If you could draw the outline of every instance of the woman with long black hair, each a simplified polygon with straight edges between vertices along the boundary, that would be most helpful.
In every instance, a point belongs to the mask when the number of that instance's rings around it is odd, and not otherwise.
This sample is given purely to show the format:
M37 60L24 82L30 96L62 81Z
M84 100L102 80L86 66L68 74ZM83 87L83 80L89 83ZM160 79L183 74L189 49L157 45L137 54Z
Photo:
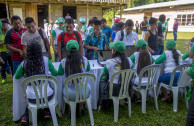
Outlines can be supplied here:
M163 53L160 57L155 60L155 64L159 64L164 63L164 74L160 76L158 82L161 83L161 82L165 84L169 85L172 71L179 65L179 55L181 55L177 52L176 48L176 44L174 40L170 40L166 42L166 49L168 49L164 52ZM164 98L163 96L162 101L165 101L170 102L172 98L172 91L169 96L168 93L167 95L166 89L162 87L161 89L164 94ZM180 73L181 72L176 72L174 78L173 86L177 86L177 81L179 77Z
M65 75L66 78L74 74L86 72L89 72L90 70L90 66L89 62L86 57L82 56L81 55L79 51L79 46L78 42L74 40L71 40L67 42L66 49L68 51L67 58L62 59L62 60L59 66L58 73L60 75ZM68 87L68 92L70 100L73 101L76 99L76 91L73 83L70 83ZM86 97L88 98L90 96L91 90L89 83L86 88ZM80 112L84 109L82 104L80 104ZM63 88L63 95L65 95L65 88Z
M126 57L125 52L126 47L123 41L117 41L113 43L112 42L108 45L112 48L112 58L107 60L105 64L104 69L103 75L100 80L101 82L109 83L112 75L120 70L129 69L130 69L133 63L132 62L130 58ZM119 81L121 81L119 76L116 76L113 82L113 96L118 96L120 90ZM104 93L103 91L100 91L99 98L99 102L100 106L104 107L103 101L104 95L103 97ZM100 90L104 87L103 83L102 83L99 85Z
M46 57L42 55L42 50L40 44L36 42L33 42L28 46L27 51L27 56L25 60L21 63L17 70L15 75L15 79L19 79L23 77L29 77L35 75L48 75L50 71L53 76L57 76L58 74L57 70L54 67L50 60ZM28 85L26 90L27 90L26 92L28 100L32 102L36 102L36 98L34 90L32 86ZM54 93L52 88L48 85L47 90L47 94L48 100L52 98L53 94ZM23 116L21 122L23 123L27 123L28 121L28 110L26 107L26 111ZM45 109L45 113L44 117L46 118L50 118L51 117L50 114L49 109ZM43 92L42 97L44 97L44 93ZM43 90L45 89L43 88L42 88Z
M138 70L137 71L136 76L135 74L134 83L133 81L134 86L138 86L139 82L139 75L142 69L154 63L154 61L152 57L150 52L148 51L147 46L147 42L144 40L138 40L136 45L137 51L133 54L130 56L130 58L132 61L134 65L134 69ZM146 77L148 77L147 73L144 73L142 80L142 84L140 85L145 86L147 85L148 78ZM137 99L136 97L135 103L139 102L141 100L140 98L140 94L137 92L135 92Z

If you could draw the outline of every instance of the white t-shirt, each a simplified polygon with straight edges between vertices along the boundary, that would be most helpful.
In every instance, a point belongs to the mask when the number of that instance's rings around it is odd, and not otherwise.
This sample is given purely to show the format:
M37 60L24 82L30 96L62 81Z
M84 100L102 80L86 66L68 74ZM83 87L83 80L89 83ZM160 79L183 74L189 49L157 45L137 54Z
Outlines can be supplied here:
M139 55L139 52L136 52L133 54L135 58L135 62L134 65L135 63L134 68L135 69L137 70ZM148 81L148 78L146 77L142 77L142 81L141 86L146 86ZM134 84L137 85L139 84L139 76L136 74L134 81ZM152 64L152 58L151 53L149 53L150 55L150 60Z
M26 92L28 99L36 99L35 93L33 87L31 86L27 86ZM43 58L45 66L45 75L46 75L50 74L47 72L49 71L48 68L49 70L48 65L48 58L44 56ZM47 87L47 97L52 95L53 94L53 90L50 86L49 84ZM44 88L45 84L43 82L42 89L42 96L44 99ZM39 99L40 97L40 93L38 87L36 87L36 90L38 91ZM23 61L22 64L23 66Z
M57 26L53 31L55 32L56 36L55 35L54 45L57 45L57 38L60 33L64 31L63 30L58 28Z
M136 44L139 39L137 33L133 31L131 31L131 32L128 36L125 30L123 30L124 34L123 40L122 40L125 44L126 46L133 45L135 44L133 44L134 40ZM121 31L118 31L116 34L114 41L114 42L119 41L120 41L121 37Z
M42 52L46 52L45 44L43 39L41 37L37 29L36 29L35 33L31 33L28 31L27 31L24 33L23 34L21 38L21 44L24 45L28 45L32 42L37 42L41 45L42 51ZM43 37L46 38L47 38L46 34L43 29L41 29L43 34Z
M120 70L120 67L119 63L121 63L121 59L118 57L114 58L116 59L110 59L106 61L106 65L109 75L109 83L111 78L112 75ZM116 76L113 82L114 84L118 84L119 76L120 75ZM133 65L133 64L130 58L127 57L130 67ZM129 67L128 69L130 69Z
M49 24L48 23L44 23L44 30L47 36L48 36L48 30Z

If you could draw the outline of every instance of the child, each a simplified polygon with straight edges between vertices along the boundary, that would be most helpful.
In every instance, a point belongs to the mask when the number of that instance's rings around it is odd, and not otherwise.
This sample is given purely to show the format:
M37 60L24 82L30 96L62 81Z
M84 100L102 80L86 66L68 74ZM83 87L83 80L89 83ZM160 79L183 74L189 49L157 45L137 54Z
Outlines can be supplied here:
M106 82L110 82L111 76L115 73L119 71L119 70L130 69L133 63L132 63L131 59L126 57L125 52L126 47L124 43L125 42L119 41L115 41L117 42L111 43L109 45L112 49L112 59L107 60L105 64L104 69L103 75L100 80L101 82L105 81ZM120 88L118 84L120 80L119 77L120 76L116 76L113 82L113 96L118 96L119 94ZM105 93L101 92L100 91L99 98L99 102L100 106L106 106L103 103L104 98L103 95ZM104 87L103 86L101 83L99 86L100 89Z
M109 42L113 42L115 38L117 32L119 31L123 31L125 27L125 24L123 22L119 22L117 25L118 29L118 31L113 31L111 37L111 41Z
M79 51L79 46L78 42L74 40L71 40L67 42L66 49L68 51L67 58L63 59L62 60L59 66L58 73L60 75L65 75L66 78L72 75L73 74L86 72L90 71L90 66L89 62L86 57L81 56L80 52ZM69 97L71 101L75 101L76 97L76 91L73 83L70 83L68 87L68 91ZM89 83L86 88L86 97L88 98L90 96L91 90ZM81 103L80 106L80 115L84 110L83 106ZM63 94L65 97L65 87L63 90Z
M80 17L79 21L82 25L80 32L81 34L83 44L86 38L87 33L87 29L86 22L87 22L85 18L84 17Z
M93 28L94 22L93 24L93 19L90 19L89 22L87 29L87 35L88 35L93 32Z
M19 79L23 77L29 77L35 75L39 75L41 74L48 75L50 71L53 76L57 76L58 74L57 70L56 70L51 62L48 58L43 56L42 54L42 50L40 44L36 43L38 42L33 42L28 46L27 51L27 56L25 60L21 63L16 72L15 77L17 79ZM28 85L26 91L27 89L27 97L30 102L36 102L36 98L35 93L32 86ZM53 94L53 90L48 84L47 90L47 94L48 100L52 98ZM26 111L22 118L21 122L23 123L27 123L28 121L28 110L26 107ZM46 110L45 108L45 118L49 118L51 117L50 114L48 107ZM42 97L44 97L44 90L43 92ZM42 88L43 90L45 89L43 88Z
M148 47L149 53L150 51L152 55L158 55L158 39L163 39L159 37L158 38L157 25L157 19L152 17L151 17L149 21L150 27L148 31L146 32L144 40L148 43L147 49Z
M193 60L193 58L188 56L190 55L189 54L188 51L189 53L189 48L192 47L192 46L194 42L194 38L192 38L190 42L188 44L188 49L186 53L184 55L183 53L182 60L188 59L187 58L189 57L189 63L192 64Z
M155 64L159 64L164 63L164 75L160 76L158 82L161 83L161 82L165 84L169 85L172 71L179 65L179 55L180 55L176 50L176 44L174 40L170 40L166 42L166 46L167 50L164 52L163 53L160 57L156 59ZM166 88L161 88L161 89L164 94L164 98L163 96L162 101L165 101L170 102L172 98L172 94L171 92L169 97L165 89ZM180 73L178 72L176 73L175 74L174 79L173 86L177 86L177 81L179 77Z
M137 73L135 77L134 82L133 81L134 86L138 86L139 82L139 75L141 71L144 67L148 66L154 63L154 61L152 57L150 52L147 49L147 42L144 40L138 40L136 46L137 48L137 52L136 52L130 56L130 58L132 61L134 65L134 67L137 71ZM142 79L142 86L146 86L147 84L148 79L147 76L149 76L145 73L143 78ZM136 103L140 101L140 94L137 92L135 92L135 93L137 97L137 99L135 101Z

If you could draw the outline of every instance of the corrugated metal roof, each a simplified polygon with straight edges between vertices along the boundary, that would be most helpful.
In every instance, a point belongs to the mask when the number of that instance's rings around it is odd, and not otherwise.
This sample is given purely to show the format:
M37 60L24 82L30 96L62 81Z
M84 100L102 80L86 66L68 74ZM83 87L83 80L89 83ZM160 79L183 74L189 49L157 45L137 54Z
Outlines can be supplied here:
M136 7L132 8L125 9L122 11L128 12L126 11L131 11L145 9L158 8L167 7L174 6L183 5L194 4L194 0L175 0L177 1L173 1L165 2L157 3L146 5Z

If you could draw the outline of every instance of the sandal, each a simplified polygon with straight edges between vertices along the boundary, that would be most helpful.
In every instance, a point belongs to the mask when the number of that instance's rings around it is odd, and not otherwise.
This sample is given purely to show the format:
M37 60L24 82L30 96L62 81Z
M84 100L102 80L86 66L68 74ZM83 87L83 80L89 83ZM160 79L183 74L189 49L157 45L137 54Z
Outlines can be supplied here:
M27 124L28 122L28 116L23 116L21 122L23 124Z
M51 118L51 116L50 112L46 111L44 113L44 118L49 119Z

